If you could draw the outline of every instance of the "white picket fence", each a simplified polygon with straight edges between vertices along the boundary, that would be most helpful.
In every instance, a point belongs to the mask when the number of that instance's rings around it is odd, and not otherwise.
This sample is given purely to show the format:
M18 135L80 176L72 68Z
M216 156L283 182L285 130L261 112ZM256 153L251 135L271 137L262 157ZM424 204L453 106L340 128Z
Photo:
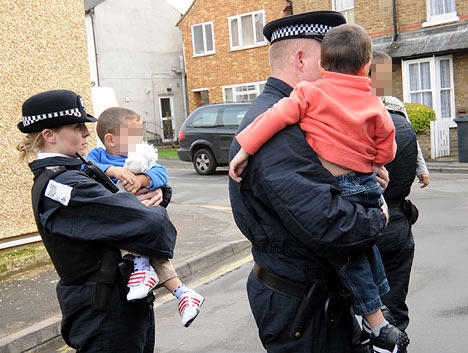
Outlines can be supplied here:
M450 154L450 132L449 128L451 124L451 119L438 119L430 122L431 144L431 157L432 159L440 157L449 156Z

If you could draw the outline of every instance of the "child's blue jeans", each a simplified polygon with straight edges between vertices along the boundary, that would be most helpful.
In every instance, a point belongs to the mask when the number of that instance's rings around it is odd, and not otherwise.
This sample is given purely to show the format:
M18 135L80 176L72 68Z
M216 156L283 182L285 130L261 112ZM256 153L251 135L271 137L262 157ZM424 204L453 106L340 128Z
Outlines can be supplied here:
M389 291L389 287L384 268L379 252L375 244L373 247L364 251L353 253L345 257L335 257L329 258L330 263L334 266L343 285L353 294L354 300L353 306L356 315L364 315L377 311L382 305L380 296ZM381 203L381 188L376 179L375 173L364 174L364 173L351 172L347 174L341 175L336 177L342 190L341 196L351 202L358 203L366 207L380 207Z

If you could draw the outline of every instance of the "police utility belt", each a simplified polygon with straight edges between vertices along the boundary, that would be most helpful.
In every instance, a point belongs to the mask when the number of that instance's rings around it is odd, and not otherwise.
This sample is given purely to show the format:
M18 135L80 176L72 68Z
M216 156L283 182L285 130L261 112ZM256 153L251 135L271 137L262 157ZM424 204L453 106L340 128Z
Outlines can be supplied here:
M351 303L351 297L349 293L341 287L332 289L328 287L326 279L318 279L305 284L287 279L266 270L254 262L253 272L254 276L264 285L271 290L290 297L298 299L300 303L288 330L289 336L298 340L301 336L308 322L316 310L323 309L330 325L336 325L339 321L342 315L347 309Z
M401 210L404 214L412 226L417 220L419 215L419 212L416 206L409 200L405 199L400 199L402 200L387 200L387 204L389 209L392 210Z

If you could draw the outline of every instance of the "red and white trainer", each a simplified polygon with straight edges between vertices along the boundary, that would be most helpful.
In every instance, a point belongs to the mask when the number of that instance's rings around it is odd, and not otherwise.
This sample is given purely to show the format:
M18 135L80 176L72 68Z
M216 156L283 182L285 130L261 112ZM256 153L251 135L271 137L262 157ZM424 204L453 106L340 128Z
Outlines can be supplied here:
M203 296L192 290L189 290L183 294L178 304L178 308L181 318L182 323L185 327L189 327L193 320L198 316L201 307L204 301L205 300Z
M127 300L130 301L136 300L144 298L148 295L151 290L155 288L159 281L159 279L156 273L152 267L147 271L137 271L132 273L128 281L129 291L127 295Z

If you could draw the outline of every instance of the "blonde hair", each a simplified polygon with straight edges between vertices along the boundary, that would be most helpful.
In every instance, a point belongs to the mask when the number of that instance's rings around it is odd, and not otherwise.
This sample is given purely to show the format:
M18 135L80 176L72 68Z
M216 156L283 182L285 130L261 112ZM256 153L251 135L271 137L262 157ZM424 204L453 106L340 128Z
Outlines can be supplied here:
M29 133L17 144L16 148L19 153L18 160L28 162L36 159L37 154L44 145L44 140L42 136L42 132L32 132L34 133Z
M100 140L104 143L104 138L107 133L116 134L123 123L128 120L133 120L135 119L140 120L140 115L132 110L126 108L116 107L106 108L100 115L96 127L96 131L98 136Z

